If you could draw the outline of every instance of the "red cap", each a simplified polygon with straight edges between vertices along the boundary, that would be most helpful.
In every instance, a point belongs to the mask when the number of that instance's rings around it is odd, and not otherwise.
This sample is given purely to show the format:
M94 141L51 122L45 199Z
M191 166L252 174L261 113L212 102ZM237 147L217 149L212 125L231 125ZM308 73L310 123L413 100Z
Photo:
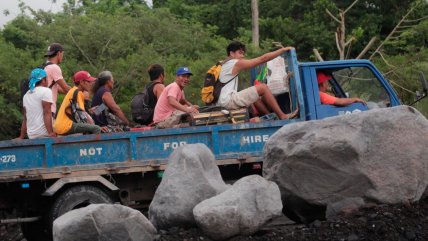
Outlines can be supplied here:
M332 77L332 76L323 72L317 72L317 80L318 84L321 84L333 78Z
M83 71L79 71L74 74L73 79L74 83L79 83L84 80L89 81L94 81L97 79L93 77L88 73L90 72L85 71L81 70Z

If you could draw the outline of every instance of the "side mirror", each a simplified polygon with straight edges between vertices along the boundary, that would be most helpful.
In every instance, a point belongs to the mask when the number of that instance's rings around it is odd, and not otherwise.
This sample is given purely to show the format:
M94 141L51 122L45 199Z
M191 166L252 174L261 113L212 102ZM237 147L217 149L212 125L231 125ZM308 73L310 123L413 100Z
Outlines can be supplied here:
M416 100L411 104L409 105L411 106L418 102L424 98L428 96L428 86L427 81L425 77L423 72L419 72L419 79L421 83L422 87L422 91L423 93L421 95L419 91L416 91L416 96L417 94Z

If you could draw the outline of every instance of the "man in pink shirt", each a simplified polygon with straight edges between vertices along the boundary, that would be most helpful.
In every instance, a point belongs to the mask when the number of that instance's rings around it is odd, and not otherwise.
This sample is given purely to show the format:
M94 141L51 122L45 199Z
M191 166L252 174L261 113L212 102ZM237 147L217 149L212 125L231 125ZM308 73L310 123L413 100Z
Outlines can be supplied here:
M198 105L193 105L185 99L184 90L183 92L184 87L188 85L190 81L190 76L193 75L190 70L186 67L181 67L177 69L175 82L171 83L164 89L159 98L155 107L154 115L153 120L157 128L167 128L178 127L184 114L189 113L198 113Z
M332 76L323 72L319 71L317 73L317 80L319 88L319 92L321 103L322 104L340 106L347 106L351 104L356 103L358 102L363 104L366 105L365 101L359 98L338 98L329 94L326 93L328 89L329 85L328 81L333 78L332 77Z
M62 62L64 53L64 49L62 45L58 43L54 43L49 46L45 55L47 58L47 63L51 63L46 66L44 70L46 71L47 75L48 86L52 91L53 103L51 107L54 119L56 116L56 111L57 113L56 104L58 92L65 94L72 88L65 82L61 69L58 65Z

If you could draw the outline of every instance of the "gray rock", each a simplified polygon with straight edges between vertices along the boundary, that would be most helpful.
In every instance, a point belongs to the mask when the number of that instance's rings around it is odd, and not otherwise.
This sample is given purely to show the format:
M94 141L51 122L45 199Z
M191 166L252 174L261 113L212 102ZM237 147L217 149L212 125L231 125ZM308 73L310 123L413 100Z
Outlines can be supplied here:
M282 205L279 188L275 183L267 181L263 177L256 175L252 175L242 178L234 183L232 187L226 191L216 196L201 202L193 210L193 214L198 225L206 235L215 240L222 240L237 235L250 235L256 232L271 219L282 216Z
M332 220L338 216L350 216L354 214L359 211L359 209L365 205L365 203L363 199L359 197L355 198L346 198L340 201L334 203L330 203L327 205L326 212L326 219L328 220Z
M161 183L157 189L149 208L149 220L158 228L167 229L174 226L183 227L196 226L192 211L197 204L204 200L212 197L226 190L229 187L223 181L211 150L206 146L202 144L189 144L176 149L170 156L168 165L164 173Z
M284 126L271 137L265 145L263 169L266 178L277 183L281 191L285 214L293 219L307 222L324 217L327 204L342 200L347 197L360 197L366 200L373 200L379 203L396 204L407 200L418 201L428 186L428 120L414 108L406 106L390 108L376 109L359 113L328 118L323 120L303 122Z
M157 231L147 218L141 212L125 206L114 204L92 204L86 207L70 211L56 219L53 224L53 237L54 241L91 241L95 240L102 241L114 241L118 240L129 241L150 241L155 239Z

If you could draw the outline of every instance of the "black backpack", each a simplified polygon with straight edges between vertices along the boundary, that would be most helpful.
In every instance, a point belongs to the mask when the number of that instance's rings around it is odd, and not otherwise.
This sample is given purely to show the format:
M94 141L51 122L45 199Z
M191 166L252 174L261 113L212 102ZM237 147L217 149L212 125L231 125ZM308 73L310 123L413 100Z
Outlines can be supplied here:
M132 98L131 103L131 109L132 117L135 122L143 125L147 125L151 123L153 121L154 109L155 106L150 106L150 97L149 90L153 86L157 84L159 84L159 82L155 82L150 84L145 87L143 91L137 94Z
M26 94L29 89L29 84L31 77L30 75L28 78L21 80L20 86L21 94L21 100L25 94ZM41 65L36 67L37 68L43 69L47 66L52 64L54 63L48 62L45 63ZM52 88L55 83L57 82L53 81L49 87L50 88Z
M72 100L71 98L70 100L70 104L67 108L66 113L69 118L75 123L89 123L88 117L87 116L84 110L80 108L77 101L77 97L79 90L80 89L76 89L73 94Z

